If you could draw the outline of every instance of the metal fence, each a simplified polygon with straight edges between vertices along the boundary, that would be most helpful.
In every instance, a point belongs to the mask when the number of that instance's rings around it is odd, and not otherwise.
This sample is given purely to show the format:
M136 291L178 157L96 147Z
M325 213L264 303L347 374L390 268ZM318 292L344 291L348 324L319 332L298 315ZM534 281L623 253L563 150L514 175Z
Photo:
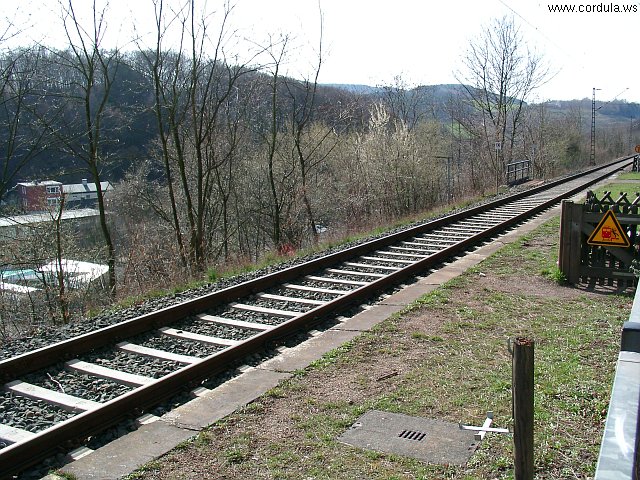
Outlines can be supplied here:
M621 348L618 358L608 413L595 475L595 480L616 480L637 479L639 466L638 457L638 442L640 395L640 295L637 289L629 321L624 324L621 342Z
M506 171L507 181L508 185L514 185L525 182L530 179L531 173L531 160L525 160L523 161L514 162L506 165Z

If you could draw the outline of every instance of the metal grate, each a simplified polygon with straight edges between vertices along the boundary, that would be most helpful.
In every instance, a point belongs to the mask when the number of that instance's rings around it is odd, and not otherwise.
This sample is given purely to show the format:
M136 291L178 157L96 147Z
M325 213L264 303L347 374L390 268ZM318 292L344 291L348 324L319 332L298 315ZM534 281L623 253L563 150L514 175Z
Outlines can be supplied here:
M426 435L426 433L421 432L417 431L407 430L403 430L398 436L398 437L417 441L422 441Z

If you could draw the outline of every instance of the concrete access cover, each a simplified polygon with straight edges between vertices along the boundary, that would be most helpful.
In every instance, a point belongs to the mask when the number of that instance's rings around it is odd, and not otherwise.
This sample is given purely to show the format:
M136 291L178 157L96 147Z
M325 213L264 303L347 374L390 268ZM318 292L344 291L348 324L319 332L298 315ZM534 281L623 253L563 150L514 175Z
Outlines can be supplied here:
M448 465L465 465L477 447L473 431L460 429L458 424L444 421L410 416L394 413L372 410L363 415L343 434L337 439L341 442L353 446L385 453L394 454L410 457L430 463Z

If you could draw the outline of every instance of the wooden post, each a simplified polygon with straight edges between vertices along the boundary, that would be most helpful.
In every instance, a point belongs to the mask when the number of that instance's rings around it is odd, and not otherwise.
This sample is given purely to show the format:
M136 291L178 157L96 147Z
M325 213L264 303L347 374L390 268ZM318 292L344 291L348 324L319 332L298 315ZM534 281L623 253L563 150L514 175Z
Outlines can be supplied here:
M583 208L582 204L576 204L572 201L564 200L562 204L560 234L559 263L559 268L566 278L569 283L574 284L579 282L581 275L580 269L581 259L582 212Z
M534 341L523 338L516 338L513 344L513 375L512 392L514 427L514 462L515 480L533 480L534 476L534 354Z

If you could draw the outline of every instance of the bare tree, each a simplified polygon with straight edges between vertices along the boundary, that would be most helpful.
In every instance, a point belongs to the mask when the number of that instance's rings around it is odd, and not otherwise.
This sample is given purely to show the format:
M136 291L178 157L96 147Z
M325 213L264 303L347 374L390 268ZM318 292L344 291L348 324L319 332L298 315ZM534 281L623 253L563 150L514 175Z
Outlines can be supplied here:
M497 184L501 181L504 174L505 163L512 161L515 144L520 133L521 116L528 97L537 88L543 84L548 75L548 70L539 55L529 49L512 17L504 17L491 22L477 39L471 41L467 52L463 59L464 70L456 73L457 80L464 86L471 105L479 113L474 130L481 135Z
M285 168L281 178L278 178L276 162L279 150L280 137L279 132L281 112L279 105L279 90L281 78L280 70L286 54L289 39L286 35L280 42L274 42L267 48L267 52L271 56L272 64L271 78L269 87L270 93L269 127L265 133L264 138L267 148L266 154L268 186L270 196L271 238L276 248L280 249L283 244L282 231L284 204L284 196L283 189L279 188L279 184L284 183L286 179L292 176L295 168Z
M301 82L285 79L285 84L291 104L290 123L290 133L293 139L294 155L298 164L301 185L300 192L314 244L318 243L318 228L312 203L310 179L312 172L318 168L327 158L337 143L337 133L334 126L315 121L317 105L318 80L323 60L323 15L320 11L320 34L316 68L312 80L306 79Z
M34 116L32 110L38 102L40 91L38 81L38 73L41 66L41 51L37 49L22 49L4 52L0 60L0 154L1 158L0 175L0 200L4 199L5 195L15 182L21 172L37 155L41 153L46 144L45 135L46 131Z
M229 129L228 114L230 104L240 78L255 70L246 63L231 64L226 57L225 44L229 39L228 22L233 7L225 2L220 15L220 22L218 31L210 32L211 15L197 11L195 0L187 0L176 10L167 11L164 0L155 0L156 44L151 52L140 49L153 82L154 106L163 166L167 184L171 211L167 217L171 219L184 263L197 271L204 270L211 251L211 238L208 232L212 232L219 217L215 193L221 186L220 169L229 159L238 143L232 138L235 132ZM181 40L173 50L164 50L164 40L171 25L176 26ZM219 141L222 132L228 133L231 141Z
M60 0L60 5L64 27L69 47L67 51L53 52L55 60L69 74L71 90L56 99L63 103L57 107L65 114L54 122L47 122L48 133L56 139L63 151L83 163L95 186L102 234L104 240L109 271L109 286L112 296L116 295L115 248L107 218L102 183L106 156L104 152L105 134L105 120L109 113L108 103L116 74L122 58L118 50L104 51L101 46L106 28L106 8L98 11L95 0L92 5L93 18L90 25L85 26L75 11L73 0L64 3Z
M400 75L396 75L392 84L383 86L383 98L388 109L393 118L401 121L409 131L412 131L417 125L426 120L428 114L432 103L427 93L426 87L422 86L411 88L405 80Z

